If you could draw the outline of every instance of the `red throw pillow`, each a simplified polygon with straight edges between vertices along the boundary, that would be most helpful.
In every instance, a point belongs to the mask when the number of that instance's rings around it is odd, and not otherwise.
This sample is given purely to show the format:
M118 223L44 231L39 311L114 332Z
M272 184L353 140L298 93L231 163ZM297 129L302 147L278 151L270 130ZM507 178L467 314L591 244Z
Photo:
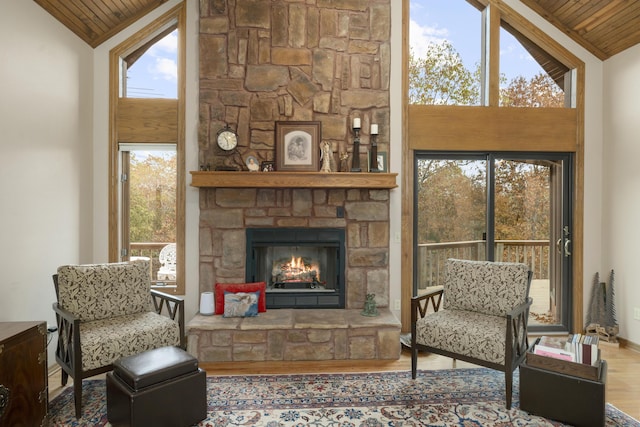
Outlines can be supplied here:
M265 293L266 289L266 282L256 282L252 283L240 283L234 284L216 283L214 288L215 292L215 314L224 314L224 292L231 292L236 293L239 292L251 292L260 291L260 295L258 301L258 312L266 312L266 297Z

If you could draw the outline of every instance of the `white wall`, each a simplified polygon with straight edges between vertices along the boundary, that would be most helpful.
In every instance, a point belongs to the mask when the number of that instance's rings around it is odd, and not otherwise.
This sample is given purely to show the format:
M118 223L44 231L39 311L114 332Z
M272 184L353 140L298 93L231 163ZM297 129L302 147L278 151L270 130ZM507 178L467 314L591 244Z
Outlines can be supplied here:
M638 249L637 244L640 240L640 173L640 109L639 105L640 93L640 44L613 57L605 62L604 73L604 123L605 149L603 154L604 166L604 196L602 201L603 215L603 261L600 277L601 281L609 282L609 272L613 269L615 274L614 287L617 319L620 326L620 336L640 345L640 320L633 320L633 309L640 306L640 275L638 269Z
M0 147L2 154L0 169L0 270L2 274L0 285L0 321L42 320L55 326L55 318L52 308L55 295L51 276L61 264L91 261L92 183L91 159L92 49L32 1L0 0ZM49 362L53 361L53 349L49 346Z

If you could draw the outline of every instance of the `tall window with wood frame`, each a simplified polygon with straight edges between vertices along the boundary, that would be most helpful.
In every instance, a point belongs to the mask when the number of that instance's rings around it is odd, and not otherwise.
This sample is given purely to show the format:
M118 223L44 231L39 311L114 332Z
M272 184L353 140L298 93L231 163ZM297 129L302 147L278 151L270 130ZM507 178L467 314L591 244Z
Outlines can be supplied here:
M584 65L551 39L546 38L529 23L502 2L486 0L404 0L409 46L405 46L408 125L404 162L413 178L402 199L406 205L404 220L412 223L413 258L403 264L403 275L412 277L412 296L440 283L443 261L449 257L484 260L526 262L534 273L536 307L532 309L529 329L543 331L570 331L582 309L571 303L582 294L574 288L576 240L574 228L576 214L581 219L580 183L582 171L582 149L578 139L582 104L576 86ZM403 311L403 327L408 315Z
M151 285L170 293L184 294L184 97L184 7L180 5L114 49L110 56L111 78L111 132L110 169L111 173L109 231L110 261L122 261L141 258L149 261Z

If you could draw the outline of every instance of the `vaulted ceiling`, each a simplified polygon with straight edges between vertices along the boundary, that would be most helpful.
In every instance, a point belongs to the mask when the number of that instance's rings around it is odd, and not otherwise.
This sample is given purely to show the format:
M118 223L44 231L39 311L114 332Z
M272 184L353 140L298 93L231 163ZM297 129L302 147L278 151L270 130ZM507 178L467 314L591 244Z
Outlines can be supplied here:
M33 0L42 7L59 21L92 47L96 47L168 0Z
M640 1L632 0L519 0L546 19L586 49L602 60L606 59L640 42ZM34 0L52 15L92 47L97 46L168 0Z
M640 43L640 1L634 0L520 0L525 4L601 60L604 60L633 46Z

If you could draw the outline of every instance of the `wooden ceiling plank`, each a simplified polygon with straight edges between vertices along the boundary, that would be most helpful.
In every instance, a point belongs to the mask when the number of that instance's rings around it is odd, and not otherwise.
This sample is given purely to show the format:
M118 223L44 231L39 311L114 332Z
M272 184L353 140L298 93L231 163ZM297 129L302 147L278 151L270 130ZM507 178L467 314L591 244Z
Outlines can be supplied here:
M134 4L137 11L144 9L154 2L152 1L144 0L128 0L131 2L130 3Z
M627 37L626 39L616 44L610 46L609 49L611 56L615 55L627 49L640 43L640 34L636 34L633 36Z
M112 9L107 5L105 1L99 1L91 3L94 5L94 10L93 10L96 15L100 16L103 21L106 22L108 21L109 28L119 23L119 18L114 14Z
M584 21L589 19L600 9L594 4L591 4L578 7L577 6L564 12L562 15L556 15L556 17L568 27L579 33L581 31L575 30L576 26L580 25Z
M570 18L581 14L581 10L584 6L577 2L573 1L567 1L560 7L556 9L552 14L561 21L567 24L567 20L572 19Z
M640 29L640 25L638 21L640 17L640 2L631 7L628 7L615 16L611 18L609 22L598 27L594 28L593 32L600 37L616 38L625 36L633 33ZM618 33L623 30L623 33Z
M132 5L130 1L114 0L109 0L109 2L113 4L115 8L123 14L122 19L129 19L133 16L135 16L141 11Z
M87 6L82 0L67 0L69 7L73 7L77 10L76 15L80 17L87 25L93 26L97 29L96 32L101 33L108 31L109 27L109 23L104 21L95 14L94 10L96 6L93 6L93 9Z
M531 5L529 4L534 3L539 7L545 10L551 14L556 15L557 11L562 7L566 7L567 3L571 3L571 0L523 0L521 1L527 5Z
M81 17L81 13L68 2L52 2L48 1L38 0L36 1L60 22L84 41L91 45L92 40L99 36L100 29L89 25Z
M638 43L634 37L640 16L635 10L640 10L640 2L624 0L601 0L584 2L572 0L562 2L554 0L521 0L527 5L584 47L603 60L633 45Z
M628 6L618 1L612 1L612 2L599 9L598 11L592 14L581 22L573 26L574 30L579 31L584 30L588 32L600 25L606 24L606 22L611 20L614 16L619 15Z
M543 8L534 0L520 0L525 4L568 36L587 50L600 59L604 60L608 58L607 54L598 47L594 45L569 27L555 16Z
M610 54L612 56L637 44L640 38L640 27L638 23L640 20L640 9L633 14L627 15L624 20L620 19L613 25L598 33L598 41Z
M95 41L96 45L92 47L97 46L114 35L121 31L128 26L154 9L158 7L164 3L169 0L155 0L149 4L145 9L141 10L135 15L123 20L116 26L112 28L107 32L103 34Z

